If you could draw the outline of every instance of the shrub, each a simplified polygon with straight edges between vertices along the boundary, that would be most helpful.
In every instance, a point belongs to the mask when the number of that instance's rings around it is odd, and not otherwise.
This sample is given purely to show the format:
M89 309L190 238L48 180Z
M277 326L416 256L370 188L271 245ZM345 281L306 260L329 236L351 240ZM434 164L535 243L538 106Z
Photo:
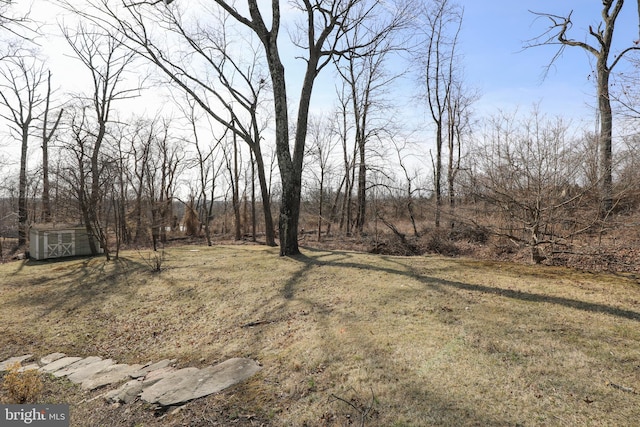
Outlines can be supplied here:
M37 370L29 370L20 372L21 364L17 362L10 366L4 378L2 385L2 389L7 395L10 402L15 404L36 403L39 396L43 389L43 383Z
M464 240L470 243L474 243L485 244L489 240L490 232L486 227L476 225L468 224L459 224L455 229L450 232L450 238L453 240Z
M425 250L432 253L435 253L446 256L456 256L460 254L460 250L453 241L449 239L444 230L434 230L427 236L425 236Z

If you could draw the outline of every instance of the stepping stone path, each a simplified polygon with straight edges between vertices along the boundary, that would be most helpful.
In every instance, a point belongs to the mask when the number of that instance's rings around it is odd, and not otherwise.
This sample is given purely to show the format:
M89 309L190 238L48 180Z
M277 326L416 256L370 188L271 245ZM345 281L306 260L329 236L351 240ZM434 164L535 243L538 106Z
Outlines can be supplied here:
M165 406L177 405L218 392L247 379L259 371L261 367L256 361L245 358L233 358L216 365L206 367L201 369L193 367L178 369L174 367L176 359L166 359L158 362L139 365L118 364L111 359L105 359L95 356L85 357L70 357L62 353L52 353L35 362L22 366L20 370L37 370L59 377L64 377L81 386L85 390L94 390L101 387L119 384L117 388L106 392L102 396L112 402L129 403L138 398L149 403ZM33 361L31 354L10 358L0 363L0 372L6 371L13 364Z

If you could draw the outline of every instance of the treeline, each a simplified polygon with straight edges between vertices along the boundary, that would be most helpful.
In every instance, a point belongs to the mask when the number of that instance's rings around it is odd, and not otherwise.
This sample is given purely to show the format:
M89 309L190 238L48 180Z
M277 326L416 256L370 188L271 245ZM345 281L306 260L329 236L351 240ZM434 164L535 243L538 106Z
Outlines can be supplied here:
M329 235L358 236L381 224L407 246L425 233L425 224L455 234L492 235L528 249L536 263L555 252L565 251L577 235L610 228L612 215L634 210L638 200L638 162L634 78L638 63L630 61L624 77L617 81L612 70L639 50L635 44L611 57L616 19L622 12L622 0L603 2L602 24L590 33L592 45L569 38L570 17L539 14L552 20L549 28L527 48L552 44L583 48L597 60L598 131L590 134L558 117L548 117L536 107L525 113L502 113L479 118L472 109L480 94L466 83L459 43L465 9L452 0L398 1L391 7L373 0L305 2L285 12L249 0L245 8L220 0L207 7L181 2L117 2L94 0L87 2L55 2L69 20L54 29L11 14L12 3L0 5L0 26L4 31L0 69L0 111L16 158L3 160L2 198L11 202L2 208L0 228L17 236L17 249L26 245L29 227L39 223L80 223L86 227L94 254L101 247L108 258L117 255L122 246L146 242L156 250L173 232L203 237L210 245L216 231L227 232L227 218L233 218L230 234L234 239L260 235L266 245L280 245L280 255L296 255L302 227L314 230L318 241ZM88 83L66 91L57 90L46 54L37 49L39 36L60 37L74 62L74 72ZM328 69L335 73L334 106L320 113L311 108L317 77ZM408 100L426 112L427 121L418 123L406 121ZM144 108L149 97L162 104L153 111L123 113ZM302 64L298 82L286 81L296 61ZM280 19L293 23L289 41L283 39ZM629 115L614 121L613 105ZM225 222L222 228L215 224L221 216ZM399 90L410 86L411 95Z

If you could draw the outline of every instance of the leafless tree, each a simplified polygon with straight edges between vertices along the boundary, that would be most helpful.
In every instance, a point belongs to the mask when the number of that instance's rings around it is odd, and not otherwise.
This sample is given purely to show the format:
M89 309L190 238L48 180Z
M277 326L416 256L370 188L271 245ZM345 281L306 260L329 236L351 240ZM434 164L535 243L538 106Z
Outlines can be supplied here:
M584 181L579 165L585 160L578 156L577 145L569 136L568 125L561 118L549 119L535 109L529 115L521 118L514 114L497 115L490 119L481 143L473 154L475 165L465 172L475 176L467 181L473 187L466 190L486 204L491 210L465 220L487 228L497 235L531 249L531 259L538 264L557 248L567 244L570 237L591 227L596 219L577 214L584 211L584 202L590 189L582 185Z
M471 130L471 125L472 113L471 108L473 104L479 97L478 92L468 87L460 79L453 82L450 95L447 100L446 106L447 144L448 153L447 170L447 190L449 206L449 225L452 230L455 226L455 208L457 195L456 188L456 181L461 169L461 163L465 154L464 139L469 137Z
M223 152L225 160L225 165L229 176L227 176L232 198L232 206L234 217L234 236L235 240L240 240L242 237L242 232L241 228L242 224L240 209L241 208L240 193L240 171L241 155L238 144L237 135L233 132L228 139L227 146L223 148Z
M196 156L195 161L192 167L198 170L198 189L191 189L195 199L197 194L199 209L199 219L200 223L204 229L205 237L209 246L212 246L212 239L210 223L213 216L213 208L215 199L216 183L218 177L223 169L221 164L217 164L216 159L222 143L227 137L227 128L220 137L214 137L211 129L211 138L203 138L199 129L200 116L197 113L197 104L192 100L188 99L185 106L182 110L191 128L191 134L192 142L196 152ZM208 145L206 140L209 140Z
M347 83L343 79L343 85L337 90L338 102L338 106L336 110L333 127L335 134L339 136L342 148L343 172L343 181L340 187L344 186L344 191L341 203L341 212L339 226L340 230L344 230L347 236L351 235L352 223L352 204L353 190L355 179L355 160L357 156L357 146L355 143L351 149L349 145L350 133L352 132L353 124L349 117L349 106L351 103L351 97L349 88ZM334 206L337 206L338 199L337 196Z
M151 138L151 144L145 174L146 193L149 201L151 216L150 221L153 250L157 251L160 243L167 243L167 228L171 226L173 215L173 205L178 177L183 169L184 151L175 138L171 136L170 121L161 121L159 132L155 132Z
M132 237L133 242L140 242L148 229L145 222L146 206L145 196L146 172L150 169L148 164L150 158L153 139L157 131L158 121L157 119L148 120L141 119L137 120L132 120L127 133L127 140L128 144L126 149L127 157L130 157L129 166L126 172L128 176L128 180L133 191L133 207L131 212L133 228Z
M310 117L309 126L309 143L307 160L305 164L311 166L317 166L317 169L313 167L310 168L318 185L317 240L321 242L322 236L322 225L331 221L331 218L325 218L325 194L331 194L327 191L326 186L331 170L331 160L333 152L339 141L335 134L330 130L331 123L323 117L318 115L314 115Z
M71 4L66 6L86 18L120 34L125 39L129 49L153 63L170 82L185 92L211 119L234 132L236 136L248 144L255 158L261 190L265 224L266 244L275 246L275 234L271 212L271 203L261 145L262 135L267 121L260 117L264 94L267 89L267 72L261 68L261 52L257 50L247 34L235 33L229 22L231 18L213 5L199 9L195 21L189 21L181 11L158 6L156 2L122 2L123 8L116 7L106 0L92 0L93 14L75 9ZM163 33L155 32L159 27Z
M46 83L46 72L43 65L32 52L21 50L4 61L0 68L0 104L4 110L0 115L10 123L10 130L13 136L20 141L20 165L18 189L18 248L26 244L28 228L27 195L27 160L30 136L34 130L34 121L40 118L42 110L47 98L43 92L43 87Z
M412 168L408 163L415 155L409 150L411 147L408 141L404 140L400 142L393 140L393 142L398 160L398 164L403 173L406 186L404 197L405 203L413 229L414 236L419 238L419 233L416 222L416 217L414 205L415 197L416 194L420 194L423 190L420 186L416 185L420 177L418 170L416 168Z
M449 141L450 149L455 140L455 134L448 133L456 130L456 122L460 117L455 111L456 95L461 96L461 92L455 92L457 86L460 82L457 72L459 58L458 53L458 43L463 17L463 9L452 0L437 0L425 4L420 13L418 23L422 26L420 37L424 39L425 46L419 47L418 51L424 71L423 77L426 88L425 96L429 112L435 126L435 135L434 184L434 190L436 202L435 226L440 227L442 204L442 193L443 157L445 146L445 141Z
M126 82L126 73L133 64L134 56L114 34L105 33L102 29L81 22L76 29L62 28L64 36L77 58L88 72L92 86L89 94L79 96L86 102L83 117L88 109L93 113L93 120L88 120L87 116L75 124L87 127L75 130L79 140L86 144L89 138L92 142L90 148L87 144L83 149L83 154L88 156L90 177L87 198L83 200L82 208L88 235L97 238L109 260L107 233L100 221L99 213L103 201L101 197L101 148L107 136L107 127L114 115L114 102L138 96L141 86L137 80L132 84ZM94 239L89 238L90 247L93 254L99 253Z
M54 136L62 118L64 109L61 106L52 124L49 119L49 115L51 112L51 98L52 94L51 85L51 73L49 70L47 78L47 88L42 121L42 135L41 137L42 143L42 218L43 222L50 222L52 214L51 212L49 168L49 146L51 141Z
M14 8L17 2L10 0L0 0L0 31L3 35L2 42L8 44L9 50L5 52L0 52L0 59L10 56L14 53L15 44L18 39L18 43L25 42L33 42L38 34L38 24L34 22L30 18L31 11L29 9L22 13L17 12Z
M566 47L577 47L582 49L594 58L596 62L595 73L599 119L599 166L601 201L601 215L606 216L613 206L612 179L612 155L613 115L611 102L612 98L610 85L613 71L616 67L629 53L640 49L639 39L617 52L613 50L613 42L616 25L624 4L624 0L602 0L601 20L595 28L592 24L588 26L587 41L571 37L570 33L573 26L572 11L565 15L557 15L548 13L532 12L537 16L547 18L550 23L549 28L541 35L529 41L525 47L531 47L545 45L560 45L559 49L550 62L549 67L561 57L562 53ZM639 8L638 23L640 27L640 1Z
M392 89L393 82L401 77L403 73L390 73L386 68L387 63L392 59L392 55L402 49L403 43L394 31L389 31L381 37L377 37L364 55L349 55L345 58L337 57L336 68L345 83L349 94L351 120L353 127L355 146L357 153L357 179L357 209L355 223L357 231L362 233L366 220L366 210L367 202L366 198L368 161L367 156L367 145L371 140L380 136L391 123L389 111L393 110L388 102L387 96ZM371 38L372 34L379 34L381 29L362 26L355 28L345 35L345 42L347 46L357 46L361 41ZM399 21L396 30L402 29L402 25Z

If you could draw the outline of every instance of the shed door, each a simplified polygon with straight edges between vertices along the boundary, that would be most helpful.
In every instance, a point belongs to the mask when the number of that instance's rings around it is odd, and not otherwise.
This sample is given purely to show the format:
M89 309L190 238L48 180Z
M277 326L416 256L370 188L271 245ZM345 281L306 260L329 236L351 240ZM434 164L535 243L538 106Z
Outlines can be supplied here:
M75 241L73 232L62 232L58 233L49 235L47 246L48 257L53 258L58 257L73 256L75 251L74 248Z

